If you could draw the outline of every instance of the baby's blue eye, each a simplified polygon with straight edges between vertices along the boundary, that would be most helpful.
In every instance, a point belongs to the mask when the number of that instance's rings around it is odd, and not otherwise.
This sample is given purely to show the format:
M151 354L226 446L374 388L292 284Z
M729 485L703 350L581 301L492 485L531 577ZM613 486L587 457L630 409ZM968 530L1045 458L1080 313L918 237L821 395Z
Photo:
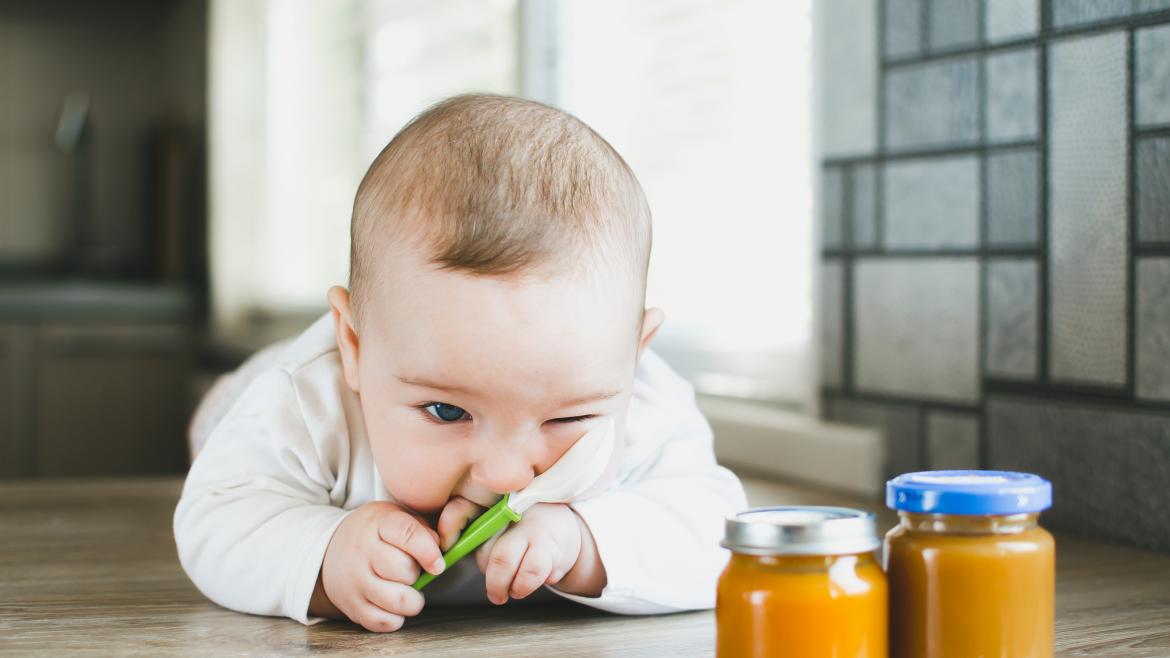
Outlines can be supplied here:
M442 403L432 403L423 407L425 411L437 420L444 422L454 422L462 419L467 416L467 412L461 408L453 405Z

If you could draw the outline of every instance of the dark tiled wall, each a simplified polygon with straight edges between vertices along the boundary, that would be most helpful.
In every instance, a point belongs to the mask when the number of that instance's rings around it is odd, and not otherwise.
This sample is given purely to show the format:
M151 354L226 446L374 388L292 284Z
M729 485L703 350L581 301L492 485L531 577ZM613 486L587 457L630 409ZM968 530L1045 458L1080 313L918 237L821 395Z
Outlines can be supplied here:
M1055 481L1057 502L1047 521L1066 529L1170 551L1170 0L831 0L820 7L823 175L822 199L823 390L827 417L883 427L889 439L889 473L925 468L984 467L1035 471Z

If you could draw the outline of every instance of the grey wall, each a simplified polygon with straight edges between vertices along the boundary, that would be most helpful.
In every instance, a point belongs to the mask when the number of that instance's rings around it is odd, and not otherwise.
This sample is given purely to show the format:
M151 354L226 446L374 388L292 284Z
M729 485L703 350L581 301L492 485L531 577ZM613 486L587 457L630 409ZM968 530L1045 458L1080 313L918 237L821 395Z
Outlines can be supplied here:
M823 245L822 265L824 410L828 417L878 425L888 433L890 474L925 468L984 467L1033 471L1054 480L1057 501L1046 522L1076 532L1170 551L1170 0L831 0L820 7Z

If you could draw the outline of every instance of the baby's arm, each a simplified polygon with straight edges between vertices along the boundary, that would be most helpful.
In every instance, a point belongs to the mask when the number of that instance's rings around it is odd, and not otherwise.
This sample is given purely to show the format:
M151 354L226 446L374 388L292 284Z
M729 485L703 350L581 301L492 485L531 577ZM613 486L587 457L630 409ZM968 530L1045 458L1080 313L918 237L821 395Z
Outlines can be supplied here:
M290 617L307 624L312 594L323 593L318 580L328 548L336 558L360 553L367 558L364 575L371 573L371 562L399 580L413 580L418 566L406 555L439 556L435 537L404 511L387 509L388 503L372 503L352 511L344 511L345 485L334 473L344 472L351 461L347 441L315 443L305 423L297 393L287 373L273 369L254 380L212 434L189 473L174 519L175 537L181 563L197 587L212 600L228 608L256 614ZM316 613L340 610L361 623L387 631L400 624L402 615L416 614L421 607L421 595L397 583L363 581L362 591L382 603L384 614L355 610L348 595L359 587L342 569L334 567L329 585L339 601L317 600ZM346 541L335 546L330 543L337 530Z

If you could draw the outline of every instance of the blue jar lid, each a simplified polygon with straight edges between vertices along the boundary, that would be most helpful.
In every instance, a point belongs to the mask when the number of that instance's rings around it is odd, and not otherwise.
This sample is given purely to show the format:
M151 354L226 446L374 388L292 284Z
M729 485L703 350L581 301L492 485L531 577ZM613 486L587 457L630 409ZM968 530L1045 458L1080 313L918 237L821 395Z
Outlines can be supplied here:
M1052 506L1051 482L1032 474L1006 471L957 470L953 471L928 471L902 474L886 483L886 506L896 510L918 513L970 515L1000 515L1039 512Z

